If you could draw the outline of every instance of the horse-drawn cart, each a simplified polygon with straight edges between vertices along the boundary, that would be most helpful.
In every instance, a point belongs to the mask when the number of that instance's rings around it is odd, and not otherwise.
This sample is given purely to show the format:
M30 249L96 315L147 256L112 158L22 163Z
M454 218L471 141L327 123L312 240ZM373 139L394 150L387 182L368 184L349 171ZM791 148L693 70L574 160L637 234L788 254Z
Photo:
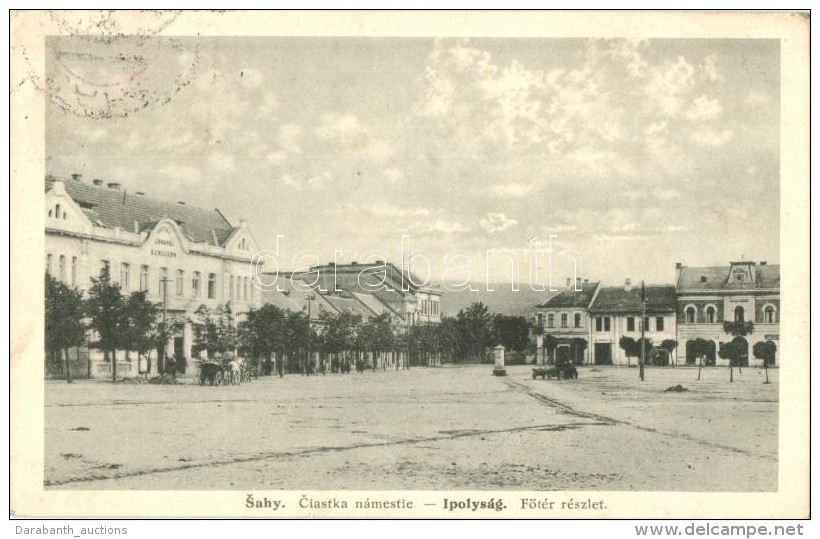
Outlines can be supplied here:
M533 368L532 379L534 380L540 378L544 380L555 378L559 380L578 379L578 373L575 365L569 362L554 365L546 366L541 366Z

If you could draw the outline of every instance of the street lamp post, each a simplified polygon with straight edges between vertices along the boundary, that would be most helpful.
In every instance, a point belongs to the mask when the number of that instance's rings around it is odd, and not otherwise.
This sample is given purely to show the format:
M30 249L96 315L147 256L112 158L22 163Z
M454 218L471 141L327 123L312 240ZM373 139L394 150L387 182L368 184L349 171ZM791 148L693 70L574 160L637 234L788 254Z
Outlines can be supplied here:
M165 342L162 344L162 353L160 359L160 365L158 365L158 370L159 368L163 374L165 370L167 351L166 352L168 331L167 324L167 283L172 280L167 277L159 278L162 286L163 302L162 335L161 335Z
M645 345L646 315L646 309L645 286L644 281L642 281L641 295L642 307L641 330L641 350L639 372L640 380L644 382L645 349Z

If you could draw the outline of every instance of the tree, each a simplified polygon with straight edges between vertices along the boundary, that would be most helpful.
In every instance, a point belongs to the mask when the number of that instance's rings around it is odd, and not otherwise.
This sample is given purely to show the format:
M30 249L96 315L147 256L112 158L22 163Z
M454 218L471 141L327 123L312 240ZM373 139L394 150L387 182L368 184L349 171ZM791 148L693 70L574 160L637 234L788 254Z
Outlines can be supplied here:
M697 359L699 359L698 364L698 381L701 377L701 372L705 359L709 356L714 353L714 349L715 347L714 342L699 338L689 341L687 346L690 354Z
M529 337L530 327L525 317L521 316L512 316L500 314L496 314L492 316L492 333L494 336L497 344L503 345L507 351L513 351L520 352L525 350L530 341Z
M105 261L98 278L91 278L92 286L89 291L88 310L91 320L90 327L95 330L98 339L90 344L100 350L112 361L112 380L117 380L117 365L116 350L123 347L127 339L126 334L123 330L124 324L125 301L121 293L120 284L111 282L110 264Z
M728 359L730 364L730 382L733 382L733 368L737 366L742 374L741 368L743 357L746 351L746 346L745 342L738 341L743 337L736 337L735 339L727 343L720 343L718 354L720 358Z
M128 350L135 350L141 355L147 355L156 343L154 336L157 320L158 306L146 300L147 292L141 291L132 293L125 301L123 313L123 345Z
M774 365L775 361L776 346L774 342L770 341L763 341L756 343L753 347L753 354L755 358L762 359L765 372L765 384L769 384L768 372L768 368L770 365Z
M65 284L46 274L45 279L45 346L48 359L53 362L58 356L63 356L65 374L68 384L73 381L68 354L68 349L85 343L84 305L82 292Z
M487 307L481 302L474 302L466 309L460 310L456 317L459 325L459 341L461 354L474 361L485 362L485 351L493 345L492 317Z
M753 347L753 354L755 358L763 360L764 368L775 364L775 356L777 348L774 342L770 341L759 341Z
M631 337L626 336L622 336L619 341L619 345L621 349L623 349L628 361L628 365L632 366L631 365L630 357L639 357L640 353L638 345L635 339Z
M673 366L675 363L673 359L673 351L677 348L678 344L677 340L669 339L663 340L659 346L659 348L667 353L669 360L669 364Z

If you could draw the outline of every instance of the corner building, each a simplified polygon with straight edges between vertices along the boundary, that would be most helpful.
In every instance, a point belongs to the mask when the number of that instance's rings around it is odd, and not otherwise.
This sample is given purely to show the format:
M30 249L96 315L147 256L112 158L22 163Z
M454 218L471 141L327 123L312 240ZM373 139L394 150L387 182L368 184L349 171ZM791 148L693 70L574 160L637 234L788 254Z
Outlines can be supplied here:
M45 183L45 268L52 276L87 293L105 262L110 265L112 281L119 283L125 295L135 291L147 291L148 300L165 306L167 316L185 320L184 328L167 343L166 350L175 354L180 372L192 374L195 368L191 320L200 304L213 309L229 303L238 319L251 308L259 306L261 293L251 282L251 261L259 248L244 219L234 225L217 209L210 210L190 206L182 202L167 202L125 190L120 183L84 182L79 174L67 178L47 177ZM79 374L93 378L111 376L111 360L95 349L80 349L72 359L80 368ZM137 353L124 351L117 354L118 372L125 376L138 375ZM156 371L157 361L152 361L152 372Z
M679 362L695 365L696 361L692 341L702 339L714 343L714 350L705 358L706 364L729 365L729 360L716 357L721 343L735 341L746 349L741 358L741 364L762 364L762 360L753 358L753 348L756 343L770 341L776 346L775 364L779 366L780 286L780 266L764 262L737 261L725 266L699 267L688 267L678 263L676 267L676 280L678 345L677 352ZM742 331L730 332L732 325L744 325Z

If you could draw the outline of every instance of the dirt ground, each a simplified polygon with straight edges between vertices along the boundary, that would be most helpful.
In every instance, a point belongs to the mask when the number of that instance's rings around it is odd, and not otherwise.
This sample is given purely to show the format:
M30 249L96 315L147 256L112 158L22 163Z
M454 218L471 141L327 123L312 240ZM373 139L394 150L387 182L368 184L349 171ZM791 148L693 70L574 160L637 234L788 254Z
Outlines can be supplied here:
M100 381L46 382L45 433L45 486L50 489L227 490L253 489L372 490L481 490L776 491L778 475L778 371L769 371L770 384L764 384L761 369L744 369L731 384L727 368L705 369L699 382L695 368L648 368L642 383L635 368L580 367L578 381L532 380L530 367L508 367L508 377L492 377L492 366L468 366L306 377L263 378L241 386L203 387L191 383L173 386L112 384ZM687 391L664 391L680 383Z

